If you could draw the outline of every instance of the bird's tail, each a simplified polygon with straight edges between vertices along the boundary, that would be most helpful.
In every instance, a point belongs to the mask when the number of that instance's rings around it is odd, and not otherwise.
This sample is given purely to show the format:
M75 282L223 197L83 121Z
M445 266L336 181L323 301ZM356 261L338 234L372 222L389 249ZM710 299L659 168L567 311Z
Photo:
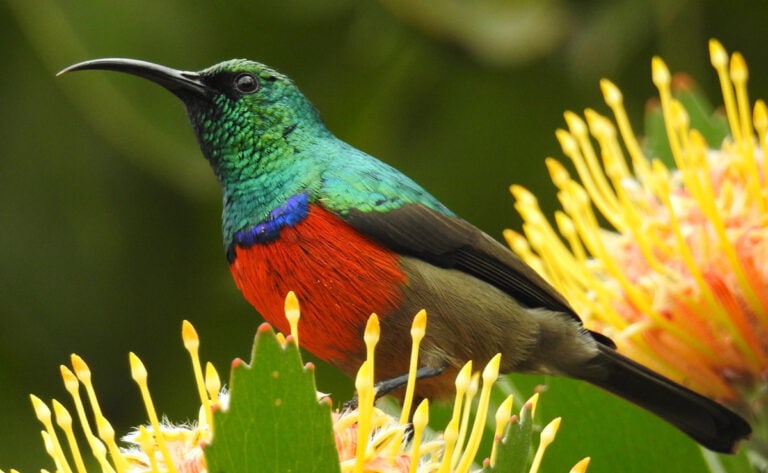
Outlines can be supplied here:
M751 434L751 427L743 418L721 405L674 382L618 353L610 347L599 344L600 352L593 360L595 370L588 370L588 374L582 373L581 378L629 401L655 414L670 423L708 449L723 453L733 453L739 440L746 438Z

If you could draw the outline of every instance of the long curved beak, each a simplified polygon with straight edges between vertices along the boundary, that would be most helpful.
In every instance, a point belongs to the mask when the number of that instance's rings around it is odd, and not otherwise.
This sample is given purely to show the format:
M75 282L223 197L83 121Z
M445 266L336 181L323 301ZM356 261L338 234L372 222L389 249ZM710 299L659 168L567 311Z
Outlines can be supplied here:
M109 70L127 73L147 79L162 86L182 99L193 97L212 97L215 91L203 82L199 74L195 72L182 71L145 61L125 58L104 58L81 62L70 66L60 71L57 76L70 72L84 70Z

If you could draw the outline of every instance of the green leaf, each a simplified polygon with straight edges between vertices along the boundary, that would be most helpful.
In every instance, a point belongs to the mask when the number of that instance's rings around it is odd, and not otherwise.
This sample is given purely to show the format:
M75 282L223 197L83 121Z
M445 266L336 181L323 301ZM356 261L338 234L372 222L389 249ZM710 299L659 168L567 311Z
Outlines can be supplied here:
M532 441L533 437L533 427L534 423L530 405L526 403L521 410L519 419L510 423L507 427L505 437L499 442L495 466L492 468L485 468L485 471L501 472L508 473L525 473L531 463L531 455L533 451Z
M204 449L208 468L211 473L285 472L306 473L339 473L340 469L332 428L330 403L317 400L312 366L303 366L298 348L292 343L282 346L269 325L264 324L258 330L255 338L251 361L248 365L239 360L233 364L230 385L229 409L216 412L214 416L214 437L211 445Z

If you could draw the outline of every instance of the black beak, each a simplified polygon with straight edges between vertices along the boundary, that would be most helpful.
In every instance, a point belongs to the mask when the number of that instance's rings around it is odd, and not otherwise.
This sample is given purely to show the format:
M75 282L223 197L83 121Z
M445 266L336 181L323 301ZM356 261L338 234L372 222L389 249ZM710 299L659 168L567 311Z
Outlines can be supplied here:
M68 72L84 70L111 70L135 75L152 81L162 86L183 100L194 97L212 97L215 91L203 82L199 74L195 72L181 71L164 66L139 60L120 58L105 58L81 62L68 67L59 72L57 76Z

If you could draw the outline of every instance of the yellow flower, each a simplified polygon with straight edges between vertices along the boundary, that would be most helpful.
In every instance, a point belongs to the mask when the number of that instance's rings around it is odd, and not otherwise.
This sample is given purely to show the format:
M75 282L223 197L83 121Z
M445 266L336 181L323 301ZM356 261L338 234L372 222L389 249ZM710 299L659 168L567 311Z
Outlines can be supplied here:
M76 439L73 417L61 402L52 400L53 413L47 404L35 396L31 396L34 410L44 427L42 434L46 450L55 464L55 471L66 473L88 473L87 465L98 465L98 470L108 473L206 473L205 446L215 442L213 417L218 410L228 411L229 395L223 390L216 369L208 362L204 374L198 352L200 340L192 325L185 320L182 325L182 339L192 361L193 373L201 403L197 422L179 425L159 420L149 391L147 370L137 356L131 353L129 357L132 376L139 388L149 423L122 437L122 447L116 439L114 431L100 409L89 367L78 355L72 355L72 369L62 365L61 373L87 444L81 446ZM418 350L426 329L426 314L423 310L415 317L413 327L412 369L408 381L402 416L398 419L375 407L375 387L373 383L373 353L379 338L379 320L374 314L369 320L364 337L368 351L368 360L361 366L356 382L359 407L332 413L332 424L342 472L369 473L411 473L480 471L473 465L485 428L490 402L490 393L498 375L500 355L491 360L482 372L473 374L471 361L464 366L456 380L457 393L451 421L442 435L428 433L429 406L426 400L419 404L410 423L408 417L413 397ZM518 418L511 415L513 397L509 396L497 409L493 450L484 465L494 466L506 430L518 423ZM283 346L298 341L299 304L294 294L289 292L284 309L291 328L290 337L276 335ZM558 417L543 429L530 472L537 473L545 450L553 440L560 424ZM533 416L538 398L536 393L522 408L520 417ZM572 468L573 473L585 472L590 458L585 458ZM86 446L94 460L88 460L85 454ZM404 441L412 427L411 442ZM470 407L474 402L477 406L473 417ZM526 444L519 454L528 455ZM302 435L301 426L297 426L297 436ZM318 393L318 399L326 398L324 394Z
M691 128L687 111L673 95L673 80L664 62L657 57L652 60L652 79L659 91L666 134L676 168L670 169L654 156L646 156L631 128L617 86L604 79L600 85L614 120L587 109L584 120L571 111L564 114L569 130L558 130L556 136L579 177L573 179L563 165L550 157L546 163L563 209L554 216L559 233L546 220L531 193L518 186L511 186L518 210L523 217L525 238L511 231L504 233L512 249L562 291L589 327L614 337L621 351L680 383L758 419L766 406L753 395L765 391L768 368L768 197L764 164L768 115L764 101L757 101L751 110L746 87L748 73L744 58L738 53L729 56L717 40L710 41L711 60L721 84L730 136L721 143L707 143L701 132Z

